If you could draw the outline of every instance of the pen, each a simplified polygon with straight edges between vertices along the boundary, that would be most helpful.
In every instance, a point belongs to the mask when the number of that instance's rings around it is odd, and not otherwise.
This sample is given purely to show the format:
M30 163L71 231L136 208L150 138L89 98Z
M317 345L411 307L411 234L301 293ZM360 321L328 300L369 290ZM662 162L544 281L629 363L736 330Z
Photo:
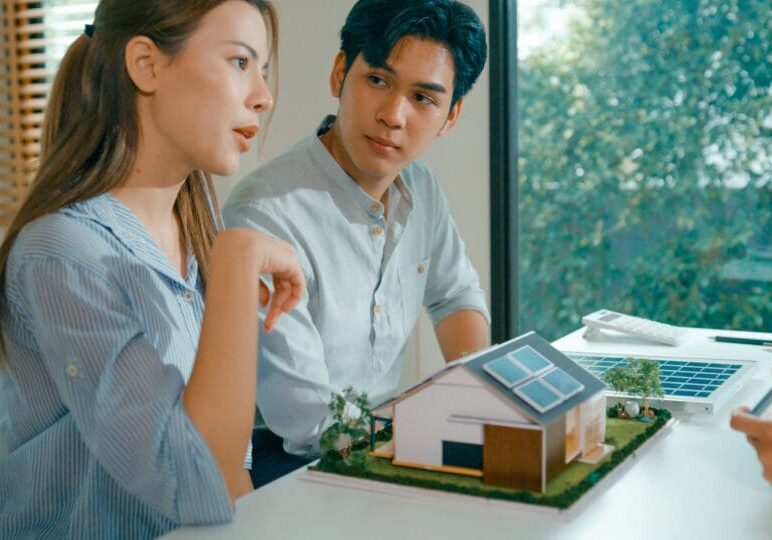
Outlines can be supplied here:
M750 412L751 415L757 416L761 416L769 407L772 402L772 388L766 394L756 405Z
M719 336L714 336L711 338L717 342L733 343L750 345L767 346L772 346L772 339L763 339L743 338L739 337Z

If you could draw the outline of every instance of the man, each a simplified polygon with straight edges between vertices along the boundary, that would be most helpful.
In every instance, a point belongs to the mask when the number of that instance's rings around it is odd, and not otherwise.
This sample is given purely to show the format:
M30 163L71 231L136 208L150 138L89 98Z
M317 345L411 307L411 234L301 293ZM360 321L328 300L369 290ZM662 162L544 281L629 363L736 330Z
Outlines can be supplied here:
M451 360L489 345L489 316L477 275L467 256L436 178L424 164L415 161L437 138L446 135L458 122L464 98L483 68L486 55L485 34L481 21L468 6L455 0L359 0L352 9L341 32L341 51L336 55L329 85L339 104L337 117L328 117L314 135L302 141L246 178L234 191L223 211L227 227L252 227L288 241L296 247L307 281L308 293L296 310L282 318L272 333L262 336L258 384L258 406L270 431L256 431L253 478L256 487L304 463L318 452L318 439L331 422L328 406L332 395L351 385L375 403L397 391L403 350L423 307L429 311L444 358Z

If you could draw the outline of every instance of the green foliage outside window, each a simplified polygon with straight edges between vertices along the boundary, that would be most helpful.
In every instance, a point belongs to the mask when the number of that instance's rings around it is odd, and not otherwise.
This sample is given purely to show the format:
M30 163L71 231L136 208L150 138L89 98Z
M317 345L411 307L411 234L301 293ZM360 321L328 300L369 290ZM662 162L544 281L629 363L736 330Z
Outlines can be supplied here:
M574 7L585 15L574 20L565 39L548 43L520 60L518 73L519 115L520 325L554 339L579 326L582 315L603 307L678 325L772 331L772 51L769 46L772 30L768 0L579 0L557 4Z

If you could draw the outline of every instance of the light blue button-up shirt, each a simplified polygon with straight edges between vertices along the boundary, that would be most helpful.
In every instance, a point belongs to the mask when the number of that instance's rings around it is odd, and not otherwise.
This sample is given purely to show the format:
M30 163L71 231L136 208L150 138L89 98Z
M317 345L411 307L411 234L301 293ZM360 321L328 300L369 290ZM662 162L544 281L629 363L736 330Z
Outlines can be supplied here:
M317 136L310 136L252 174L236 187L222 213L227 227L250 227L289 241L296 249L307 280L307 293L298 307L281 318L271 334L261 335L257 403L269 429L283 437L285 450L298 454L318 453L318 438L330 422L328 406L332 394L350 386L367 393L373 403L393 394L398 388L404 348L424 306L435 323L458 310L473 308L489 318L483 292L450 214L446 200L433 173L418 161L406 167L389 190L387 221L382 204L363 192L333 159Z
M6 297L2 320L9 363L4 367L0 408L5 409L9 454L0 458L0 538L151 538L181 525L221 523L233 518L227 490L216 461L182 406L181 393L193 367L203 312L202 286L194 256L189 258L186 279L173 268L136 217L108 193L35 221L24 228L13 247L7 266Z

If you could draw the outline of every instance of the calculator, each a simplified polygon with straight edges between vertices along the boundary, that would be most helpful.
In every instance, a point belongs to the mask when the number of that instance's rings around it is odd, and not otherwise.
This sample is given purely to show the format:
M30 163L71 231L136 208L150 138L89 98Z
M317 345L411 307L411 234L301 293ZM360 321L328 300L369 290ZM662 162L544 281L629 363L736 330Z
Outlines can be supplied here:
M675 346L679 344L679 340L683 334L683 328L603 309L584 316L581 321L588 327L585 336L590 338L598 335L601 329L608 329L659 343Z

